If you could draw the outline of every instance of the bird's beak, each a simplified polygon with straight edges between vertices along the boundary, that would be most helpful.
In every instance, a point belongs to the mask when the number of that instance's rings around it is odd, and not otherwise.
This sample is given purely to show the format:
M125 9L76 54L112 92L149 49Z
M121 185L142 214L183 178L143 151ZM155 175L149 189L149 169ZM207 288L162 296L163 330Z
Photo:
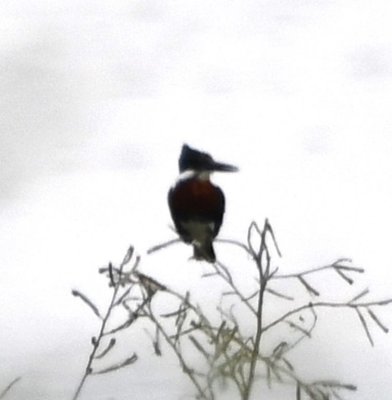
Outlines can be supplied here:
M239 169L235 166L228 164L217 162L213 162L210 169L212 170L210 171L227 172L237 172L238 170Z

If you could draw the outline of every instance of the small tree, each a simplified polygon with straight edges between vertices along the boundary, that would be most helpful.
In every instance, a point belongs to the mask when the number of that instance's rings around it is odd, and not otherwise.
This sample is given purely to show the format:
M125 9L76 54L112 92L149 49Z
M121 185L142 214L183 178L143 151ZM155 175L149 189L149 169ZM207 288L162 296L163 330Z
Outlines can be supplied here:
M174 353L183 372L194 385L197 399L214 400L220 383L230 384L236 387L239 400L250 400L256 379L264 378L270 387L276 383L293 385L293 396L297 400L308 398L315 400L341 399L343 391L356 391L356 385L341 382L339 379L308 381L298 373L295 364L288 354L305 339L310 338L317 325L320 308L347 309L355 313L371 345L373 340L368 326L371 322L387 334L388 329L379 319L375 309L392 303L392 299L363 301L369 290L363 291L341 302L336 302L325 299L314 286L309 283L308 277L329 270L349 285L353 285L355 274L364 273L363 269L352 266L350 259L339 259L328 265L292 274L279 274L274 260L281 256L271 224L266 220L261 229L254 221L250 225L245 243L234 240L219 240L219 242L239 247L254 263L254 273L250 278L254 284L251 290L242 288L229 267L218 261L210 265L210 271L203 275L203 279L218 280L227 288L221 293L219 302L207 310L194 301L189 290L176 291L139 271L140 257L136 256L132 245L120 265L116 267L110 263L107 267L99 270L108 280L112 293L110 302L104 314L100 312L92 301L82 292L74 290L73 295L83 300L101 321L98 334L92 338L92 348L84 373L72 400L78 399L85 382L90 376L113 372L135 363L139 356L135 353L128 354L118 362L102 368L95 367L96 362L105 358L116 345L116 333L128 331L137 334L137 321L143 320L149 323L154 351L158 357L163 353L162 342ZM280 316L270 319L264 300L267 293L290 304L295 299L275 287L284 280L295 280L309 295L311 300L296 306L289 306ZM262 343L262 339L283 323L298 333L294 340L284 339L272 348ZM110 320L117 309L125 311L124 319L114 327ZM158 311L160 302L167 302L168 296L174 305L172 311L164 313ZM180 240L176 239L153 248L148 253L154 253ZM203 363L195 362L195 352ZM209 316L211 309L217 311L213 317ZM304 312L311 318L303 318Z

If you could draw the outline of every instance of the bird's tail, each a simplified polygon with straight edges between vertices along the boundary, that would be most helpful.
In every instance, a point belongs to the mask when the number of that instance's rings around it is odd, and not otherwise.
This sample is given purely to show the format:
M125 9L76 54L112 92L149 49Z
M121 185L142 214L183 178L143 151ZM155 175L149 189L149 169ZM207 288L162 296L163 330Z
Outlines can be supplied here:
M194 253L193 255L194 259L199 260L204 260L208 262L213 263L216 261L216 258L213 246L212 241L205 241L207 242L199 243L193 243L193 247Z

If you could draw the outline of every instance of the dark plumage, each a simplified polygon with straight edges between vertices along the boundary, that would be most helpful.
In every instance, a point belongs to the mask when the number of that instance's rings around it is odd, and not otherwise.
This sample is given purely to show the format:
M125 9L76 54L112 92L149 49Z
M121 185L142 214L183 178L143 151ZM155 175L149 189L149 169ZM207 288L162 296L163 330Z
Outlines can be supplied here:
M216 258L212 242L219 232L222 223L225 207L225 198L221 189L210 182L209 175L214 171L232 172L237 171L236 167L226 164L215 162L209 154L195 150L184 144L180 157L179 162L180 177L176 184L170 190L168 194L168 202L171 213L177 232L185 243L193 244L194 250L194 256L196 259L203 260L210 262L215 262Z

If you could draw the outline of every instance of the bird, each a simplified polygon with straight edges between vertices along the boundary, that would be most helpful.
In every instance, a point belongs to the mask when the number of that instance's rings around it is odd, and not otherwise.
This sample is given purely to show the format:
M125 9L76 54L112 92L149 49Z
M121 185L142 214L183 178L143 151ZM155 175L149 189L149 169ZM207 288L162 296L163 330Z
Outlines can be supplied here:
M232 165L215 161L210 154L192 148L184 143L179 159L179 175L175 183L168 192L168 202L170 211L176 230L183 242L193 245L193 259L202 260L212 263L216 262L216 257L213 245L213 241L218 234L222 224L225 210L225 197L223 191L210 181L210 175L214 172L237 172L238 168Z

